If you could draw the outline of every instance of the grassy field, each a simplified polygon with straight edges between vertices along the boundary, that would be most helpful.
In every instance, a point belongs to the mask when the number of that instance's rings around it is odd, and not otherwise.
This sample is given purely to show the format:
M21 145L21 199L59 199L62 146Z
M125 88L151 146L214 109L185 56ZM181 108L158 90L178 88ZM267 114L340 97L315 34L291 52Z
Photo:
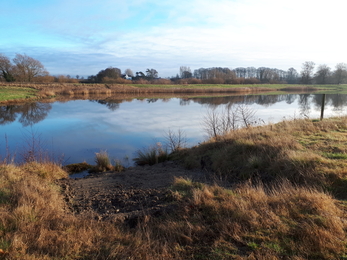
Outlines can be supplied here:
M180 150L171 156L189 168L203 168L215 181L214 185L193 182L188 179L177 178L170 189L171 194L168 200L176 210L172 214L147 217L135 228L129 228L120 223L116 224L105 221L98 221L92 216L83 218L71 213L55 180L66 177L66 173L55 164L30 162L22 165L0 164L0 259L113 259L293 259L297 260L312 259L346 259L347 203L347 117L319 121L303 120L285 121L277 124L241 129L208 141L193 148Z
M25 99L32 98L36 96L37 90L31 88L13 87L7 86L4 86L0 87L0 102L11 100L20 100Z

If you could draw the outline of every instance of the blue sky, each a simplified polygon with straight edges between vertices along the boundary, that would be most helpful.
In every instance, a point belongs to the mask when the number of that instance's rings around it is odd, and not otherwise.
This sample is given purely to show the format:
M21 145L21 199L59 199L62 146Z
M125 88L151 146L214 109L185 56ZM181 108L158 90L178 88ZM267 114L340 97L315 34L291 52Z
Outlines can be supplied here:
M1 35L0 40L0 53L12 58L18 53L28 55L41 61L48 71L54 75L63 74L87 76L96 74L101 70L111 66L119 68L123 71L129 67L134 72L153 68L158 71L161 78L177 75L180 66L189 66L192 70L204 67L226 67L231 68L252 66L257 67L262 66L286 70L294 66L299 72L304 61L313 61L317 64L327 64L333 69L337 63L347 62L347 55L345 39L345 0L320 1L306 0L281 1L275 0L178 0L174 1L134 0L123 1L113 0L2 0L0 10Z

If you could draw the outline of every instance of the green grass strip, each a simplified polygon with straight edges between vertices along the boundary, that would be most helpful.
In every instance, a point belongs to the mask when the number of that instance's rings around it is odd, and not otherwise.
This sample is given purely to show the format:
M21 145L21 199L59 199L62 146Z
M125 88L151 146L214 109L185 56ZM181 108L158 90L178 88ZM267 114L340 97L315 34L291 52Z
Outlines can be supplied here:
M11 87L0 87L0 101L6 101L19 99L23 99L35 97L36 95L37 90L31 89L31 88Z

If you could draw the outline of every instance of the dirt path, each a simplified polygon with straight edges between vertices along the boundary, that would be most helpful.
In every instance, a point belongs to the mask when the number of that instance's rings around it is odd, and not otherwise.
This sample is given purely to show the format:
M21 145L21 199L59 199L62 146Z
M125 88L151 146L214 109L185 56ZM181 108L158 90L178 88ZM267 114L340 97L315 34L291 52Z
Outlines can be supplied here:
M73 211L77 214L91 214L100 220L105 219L116 221L130 221L144 214L161 214L165 211L173 210L170 200L171 192L167 189L172 184L175 177L183 177L192 179L194 181L206 181L206 176L204 172L200 170L189 171L173 162L169 161L152 166L140 166L127 169L122 173L111 172L95 174L79 179L70 179L62 180L60 183L65 193L67 202Z

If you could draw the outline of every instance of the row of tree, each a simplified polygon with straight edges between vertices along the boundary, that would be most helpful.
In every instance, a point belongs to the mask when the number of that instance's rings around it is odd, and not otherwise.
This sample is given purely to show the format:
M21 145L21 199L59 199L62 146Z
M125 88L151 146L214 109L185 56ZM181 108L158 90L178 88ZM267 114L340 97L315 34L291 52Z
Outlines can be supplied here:
M259 68L251 67L244 68L240 67L233 69L217 67L196 69L192 72L189 66L181 66L177 75L169 80L159 79L157 70L153 69L147 69L145 73L141 72L133 73L131 69L126 69L122 75L120 68L110 67L101 71L97 74L88 77L88 82L99 83L126 83L125 79L131 79L133 83L152 83L159 80L163 84L171 84L172 82L180 84L184 83L193 84L205 83L210 84L261 84L265 83L270 84L279 84L283 83L294 84L338 84L347 83L347 66L344 62L336 65L335 70L333 70L326 65L319 65L316 72L314 74L315 63L310 61L303 63L301 72L299 73L294 68L290 68L286 71L274 68L260 67Z
M274 68L261 67L257 68L253 67L239 67L232 70L228 68L215 67L211 68L204 68L196 69L193 73L189 67L181 66L180 70L175 79L186 79L188 83L194 78L206 83L230 84L261 83L283 83L296 84L300 83L307 84L338 84L347 83L347 64L343 63L338 63L334 70L324 64L318 66L316 72L314 72L315 64L313 61L303 62L301 71L299 74L294 68L290 68L286 71Z
M18 54L11 60L0 53L0 81L5 81L10 82L14 81L27 82L69 82L74 83L80 81L94 83L146 83L171 84L173 81L180 84L185 83L196 84L200 83L217 84L236 84L283 83L296 84L300 83L305 84L338 84L347 83L347 64L343 63L336 64L334 71L325 64L319 65L315 71L315 63L311 61L303 62L300 73L293 68L290 68L286 71L274 68L262 67L257 68L253 67L238 67L233 69L218 67L196 69L192 72L189 66L181 66L176 77L172 77L169 79L159 79L157 70L148 68L145 72L140 71L135 73L130 69L126 69L123 74L119 68L109 67L100 71L95 75L90 76L85 80L77 75L75 79L69 76L50 76L40 61L26 55Z

